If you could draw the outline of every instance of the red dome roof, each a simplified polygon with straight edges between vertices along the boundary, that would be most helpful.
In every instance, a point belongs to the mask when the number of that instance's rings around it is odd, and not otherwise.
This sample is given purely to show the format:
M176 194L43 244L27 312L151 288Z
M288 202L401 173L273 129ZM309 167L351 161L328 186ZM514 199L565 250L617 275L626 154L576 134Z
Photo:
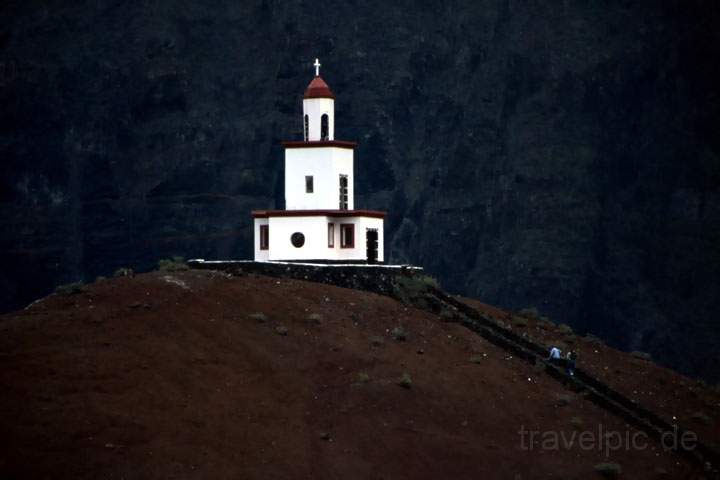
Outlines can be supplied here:
M334 95L327 84L320 76L315 76L306 89L304 94L304 98L328 98L335 99Z

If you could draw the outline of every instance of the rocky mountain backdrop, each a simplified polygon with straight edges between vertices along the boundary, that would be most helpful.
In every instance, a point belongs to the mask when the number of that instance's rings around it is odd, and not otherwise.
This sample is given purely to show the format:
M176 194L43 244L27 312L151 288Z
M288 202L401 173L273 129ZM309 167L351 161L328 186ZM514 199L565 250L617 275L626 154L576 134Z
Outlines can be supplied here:
M63 283L109 275L119 266L147 269L162 257L249 258L252 252L251 208L282 207L282 140L301 138L301 96L313 73L311 63L319 56L324 77L336 94L336 137L361 142L356 154L357 206L389 210L385 240L390 261L424 265L447 289L508 308L535 306L552 319L598 335L624 349L649 351L661 363L714 381L718 380L720 284L720 8L714 1L584 1L346 2L322 4L297 1L109 1L48 2L8 0L0 8L0 301L3 311L20 307Z

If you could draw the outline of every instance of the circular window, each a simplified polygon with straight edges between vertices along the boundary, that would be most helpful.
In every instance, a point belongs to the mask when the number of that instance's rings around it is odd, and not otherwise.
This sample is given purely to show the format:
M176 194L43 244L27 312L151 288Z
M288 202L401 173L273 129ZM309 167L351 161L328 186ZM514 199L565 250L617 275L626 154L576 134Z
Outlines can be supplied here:
M303 234L299 232L296 232L291 235L291 242L294 247L299 248L303 246L305 242L305 238Z

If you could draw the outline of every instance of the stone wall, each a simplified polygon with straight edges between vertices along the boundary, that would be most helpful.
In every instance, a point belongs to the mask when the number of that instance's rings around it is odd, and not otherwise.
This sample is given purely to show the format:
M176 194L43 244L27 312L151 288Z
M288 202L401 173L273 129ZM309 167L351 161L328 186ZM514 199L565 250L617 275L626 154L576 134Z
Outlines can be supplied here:
M297 263L260 262L244 261L214 261L208 262L197 260L187 262L191 268L215 270L219 270L235 274L257 274L275 277L305 280L333 285L348 288L363 290L385 295L393 295L394 279L398 276L410 277L424 273L422 268L410 266L354 265L316 265Z

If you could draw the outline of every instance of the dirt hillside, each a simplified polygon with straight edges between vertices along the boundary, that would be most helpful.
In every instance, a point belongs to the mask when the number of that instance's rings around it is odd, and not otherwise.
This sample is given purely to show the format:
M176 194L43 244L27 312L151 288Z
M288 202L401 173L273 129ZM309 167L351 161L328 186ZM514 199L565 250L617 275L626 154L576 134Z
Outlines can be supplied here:
M50 296L26 309L0 317L0 433L0 478L104 478L403 479L553 478L574 479L603 478L594 469L602 461L621 465L623 479L701 478L702 468L648 439L643 447L604 451L596 440L592 448L580 448L577 436L584 432L617 432L630 436L638 432L528 364L520 361L461 326L382 296L320 284L255 276L230 276L216 271L153 272L96 282L73 294ZM591 358L599 373L621 371L607 378L633 379L617 383L636 391L639 400L689 415L690 411L708 412L697 426L701 434L717 439L718 395L681 376L602 346L581 352L580 361ZM572 444L548 445L549 431ZM532 444L520 430L538 432Z

